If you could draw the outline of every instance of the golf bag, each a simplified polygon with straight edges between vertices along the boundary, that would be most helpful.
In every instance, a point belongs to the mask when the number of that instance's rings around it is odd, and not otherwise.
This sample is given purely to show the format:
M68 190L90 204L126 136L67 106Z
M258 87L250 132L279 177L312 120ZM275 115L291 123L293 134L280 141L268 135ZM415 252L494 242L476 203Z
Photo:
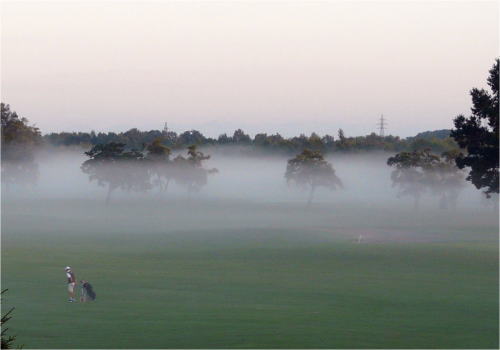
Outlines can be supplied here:
M82 284L82 297L84 300L85 301L94 301L96 297L96 293L94 291L92 285L88 282L86 282Z

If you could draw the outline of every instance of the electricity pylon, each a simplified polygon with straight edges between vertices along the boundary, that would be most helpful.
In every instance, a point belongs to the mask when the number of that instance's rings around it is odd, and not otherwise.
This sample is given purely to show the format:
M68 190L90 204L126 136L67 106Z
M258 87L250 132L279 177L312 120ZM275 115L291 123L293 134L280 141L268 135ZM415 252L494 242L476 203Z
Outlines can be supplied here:
M377 125L379 128L379 135L380 137L384 137L385 135L385 130L387 125L386 120L382 114L380 118L380 120L378 124Z

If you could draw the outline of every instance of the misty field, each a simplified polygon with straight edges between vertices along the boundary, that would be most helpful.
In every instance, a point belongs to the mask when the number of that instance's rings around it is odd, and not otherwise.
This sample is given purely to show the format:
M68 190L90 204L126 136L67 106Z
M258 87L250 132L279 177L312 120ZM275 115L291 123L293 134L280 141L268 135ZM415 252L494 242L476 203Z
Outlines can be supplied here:
M9 288L4 305L16 307L9 331L28 348L498 348L498 215L488 208L443 213L430 207L415 213L405 205L314 203L309 209L299 202L264 202L204 198L200 200L143 198L116 201L107 207L101 199L52 198L41 201L17 198L3 201L2 210L2 288ZM98 293L95 303L68 303L63 267L72 265L78 279L88 279Z

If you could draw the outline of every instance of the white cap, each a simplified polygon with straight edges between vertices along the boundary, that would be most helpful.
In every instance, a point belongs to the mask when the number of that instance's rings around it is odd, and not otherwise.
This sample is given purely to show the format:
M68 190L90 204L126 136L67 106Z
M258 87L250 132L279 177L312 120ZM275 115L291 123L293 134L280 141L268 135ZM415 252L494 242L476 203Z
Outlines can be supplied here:
M65 269L66 270L71 270L71 267L70 266L66 266Z

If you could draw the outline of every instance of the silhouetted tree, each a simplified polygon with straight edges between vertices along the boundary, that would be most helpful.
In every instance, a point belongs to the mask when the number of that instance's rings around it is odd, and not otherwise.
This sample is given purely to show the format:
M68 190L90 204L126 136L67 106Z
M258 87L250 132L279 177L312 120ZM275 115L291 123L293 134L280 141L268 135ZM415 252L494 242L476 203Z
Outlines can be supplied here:
M149 171L149 167L146 164L142 153L135 150L125 151L125 144L111 142L111 143L94 146L91 150L84 153L90 158L83 163L81 167L82 171L89 175L89 181L96 181L99 186L108 187L108 192L106 198L106 203L109 203L111 193L118 188L128 191L146 191L151 188Z
M323 159L323 155L318 151L313 151L306 149L304 151L288 161L285 176L286 180L288 184L292 183L303 188L309 188L310 192L309 191L308 205L311 204L316 188L322 186L333 190L338 187L342 187L342 181L336 176L335 171L330 163Z
M398 187L399 191L397 196L410 196L414 198L414 207L418 210L420 200L425 191L440 197L440 208L444 209L450 207L455 208L459 193L463 186L464 175L454 164L455 159L459 152L455 151L444 152L441 157L433 153L428 149L423 150L416 150L412 152L401 152L388 159L387 164L395 168L391 174L391 179L393 183L393 187Z
M10 349L14 347L14 341L16 340L16 336L8 335L7 334L8 329L5 325L12 317L11 315L15 308L11 308L11 309L1 316L0 324L1 330L1 349ZM0 294L3 296L3 294L9 289L3 289ZM22 348L19 346L17 346L17 348Z
M320 136L314 132L313 131L307 141L307 144L308 142L307 149L308 149L321 152L322 154L323 150L324 152L325 146Z
M149 163L151 172L152 180L152 185L158 186L161 192L166 191L172 177L172 165L170 159L171 150L167 147L163 145L160 138L156 138L151 144L147 146L147 154L145 158Z
M223 145L227 144L231 142L231 138L228 137L226 133L219 135L218 140L217 138L217 143L221 145Z
M232 139L234 143L243 144L250 144L251 140L250 136L244 133L245 132L241 129L238 129L234 131Z
M463 171L457 167L455 163L457 156L461 153L457 150L442 153L438 163L433 163L433 166L425 170L426 176L426 184L430 185L431 194L439 196L439 205L441 209L456 209L458 197L465 184L465 175Z
M178 136L177 140L177 144L179 147L183 147L185 145L197 145L204 144L207 140L199 131L195 130L190 130L192 131L186 131Z
M175 158L172 163L173 179L174 177L175 182L182 186L186 187L189 193L198 192L207 182L207 175L213 173L217 172L217 169L205 169L202 162L210 158L210 156L198 151L196 145L192 145L188 147L188 156L184 158L181 154Z
M333 148L335 140L333 136L329 135L325 135L321 138L321 142L324 144L324 148L326 149Z
M362 143L359 142L359 139L364 142L364 139L358 138L358 140L355 139L351 137L346 137L343 130L339 128L338 133L338 140L334 143L336 150L343 152L348 151L356 150Z
M470 170L467 179L473 183L477 189L484 189L485 194L489 197L491 193L499 193L499 58L495 63L489 72L489 76L487 82L492 92L481 89L473 88L470 93L472 100L472 115L466 118L462 115L460 115L454 119L455 129L452 130L451 135L462 148L465 148L467 153L459 156L456 160L457 166L462 169L470 166Z
M39 129L34 126L30 126L28 119L19 117L15 111L11 111L8 104L1 103L0 107L1 111L1 154L2 182L8 185L13 183L34 185L38 177L38 166L34 159L35 152L41 141L41 137Z
M426 172L426 170L432 169L435 165L439 163L439 157L431 153L430 150L418 150L420 151L406 152L401 152L392 157L387 160L388 165L395 168L391 174L391 178L393 187L398 187L398 197L403 196L410 196L414 198L414 208L418 210L421 197L428 188L428 178Z

